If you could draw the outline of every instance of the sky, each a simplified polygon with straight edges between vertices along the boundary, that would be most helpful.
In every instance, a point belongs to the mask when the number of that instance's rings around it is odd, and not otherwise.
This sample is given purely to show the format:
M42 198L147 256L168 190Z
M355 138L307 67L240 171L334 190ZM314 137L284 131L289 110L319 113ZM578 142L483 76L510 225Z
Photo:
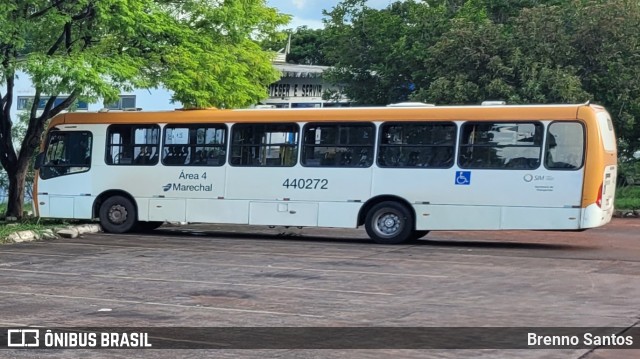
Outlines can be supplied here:
M323 27L322 18L322 9L330 10L341 1L339 0L267 0L268 6L275 7L282 13L292 15L292 19L290 25L286 28L296 28L303 25L315 29ZM387 7L394 0L367 0L367 6L378 9Z

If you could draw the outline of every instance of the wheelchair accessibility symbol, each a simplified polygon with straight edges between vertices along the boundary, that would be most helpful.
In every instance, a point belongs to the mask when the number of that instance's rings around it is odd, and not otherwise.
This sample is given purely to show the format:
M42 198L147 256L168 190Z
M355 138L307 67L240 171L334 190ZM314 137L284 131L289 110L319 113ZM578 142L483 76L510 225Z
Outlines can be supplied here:
M471 177L471 172L469 171L456 171L455 182L456 185L470 185Z

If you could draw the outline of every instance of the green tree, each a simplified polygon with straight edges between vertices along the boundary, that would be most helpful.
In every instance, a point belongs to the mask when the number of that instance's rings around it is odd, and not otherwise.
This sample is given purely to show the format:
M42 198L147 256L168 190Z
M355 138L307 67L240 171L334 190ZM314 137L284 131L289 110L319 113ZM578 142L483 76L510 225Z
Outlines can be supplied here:
M543 6L521 10L520 16L503 24L496 23L482 1L468 1L462 6L451 20L452 27L432 46L426 52L425 67L429 69L429 83L414 94L414 99L428 102L462 104L476 103L493 99L506 100L511 103L544 103L583 102L592 97L583 89L580 77L572 63L574 53L564 28L567 18L555 7Z
M540 6L522 10L512 22L512 35L521 55L517 68L523 78L529 79L520 86L530 91L536 90L536 95L545 94L538 102L591 100L605 106L610 112L619 137L620 148L626 158L640 148L640 55L640 2L625 0L570 0L556 6ZM553 96L561 93L574 92L574 96ZM526 92L529 98L540 99Z
M629 158L634 151L640 150L640 2L628 0L597 0L585 1L573 0L565 8L567 15L576 19L572 28L567 30L571 35L571 43L576 55L572 63L582 81L583 88L593 95L594 102L605 105L611 113L617 133L621 139L620 148L625 156Z
M437 39L448 27L446 6L431 6L413 1L395 2L382 11L366 7L366 2L359 0L347 0L339 4L329 12L325 12L327 37L325 54L334 67L325 74L330 81L345 85L345 94L357 103L382 105L392 102L407 100L415 87L424 80L425 72L421 64L422 54L427 47Z
M227 0L220 2L205 0L74 0L11 0L0 3L0 74L4 90L0 97L0 162L7 173L9 188L7 215L21 217L25 178L29 162L38 146L47 120L71 106L78 99L92 101L102 97L108 102L116 99L120 91L135 88L150 88L162 85L175 92L174 99L187 106L202 107L216 106L228 108L248 105L266 97L266 87L279 77L270 62L273 54L260 49L259 41L276 33L277 27L287 23L288 17L267 6L264 0ZM35 88L35 97L29 113L28 125L19 152L15 150L10 112L13 105L15 76L18 70L29 75ZM37 105L46 94L48 98L43 110L39 111ZM66 100L56 105L57 96L67 94Z

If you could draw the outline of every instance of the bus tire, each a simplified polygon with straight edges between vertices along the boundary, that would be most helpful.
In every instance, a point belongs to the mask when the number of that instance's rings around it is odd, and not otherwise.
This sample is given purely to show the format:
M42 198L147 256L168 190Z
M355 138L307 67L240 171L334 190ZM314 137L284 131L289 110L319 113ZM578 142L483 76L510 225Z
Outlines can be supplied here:
M101 204L99 214L100 224L106 232L113 233L124 233L130 231L136 223L137 216L135 207L131 201L125 197L121 196L112 196L107 199Z
M397 244L402 243L410 239L413 232L413 217L410 211L403 205L399 203L391 201L385 201L375 205L368 211L365 221L365 228L367 233L372 240L379 244Z
M134 230L138 232L147 232L152 231L156 229L161 226L165 222L157 221L139 221L134 225Z

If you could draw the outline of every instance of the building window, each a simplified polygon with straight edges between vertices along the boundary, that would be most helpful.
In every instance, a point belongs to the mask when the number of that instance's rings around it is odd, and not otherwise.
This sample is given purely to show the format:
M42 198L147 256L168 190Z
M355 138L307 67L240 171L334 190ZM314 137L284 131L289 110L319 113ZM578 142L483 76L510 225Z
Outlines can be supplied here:
M302 165L309 167L370 167L373 162L373 153L375 138L375 126L371 123L360 123L356 124L309 124L305 126L304 133L304 142L302 158Z
M449 168L453 165L454 157L456 133L456 125L452 123L427 123L407 122L405 123L386 123L381 126L380 146L378 154L377 162L380 167L409 168L417 167L436 168Z
M107 104L105 102L104 107L111 110L115 110L136 109L136 95L120 95L119 99L115 102Z
M155 125L110 125L107 131L107 148L105 161L109 165L141 165L148 166L156 165L158 161L160 130L159 126Z
M508 123L497 122L491 123L481 123L467 122L462 126L459 157L459 167L467 169L500 169L504 168L511 169L529 170L538 168L540 164L542 141L543 125L539 123L512 122Z
M30 109L32 104L34 100L34 96L17 96L17 110L26 110ZM76 100L74 104L69 108L72 110L88 110L88 102ZM42 96L38 104L38 110L44 110L46 104L50 97L48 96ZM54 107L60 104L69 97L67 96L57 96L54 102Z
M289 103L268 103L265 105L270 106L275 106L272 108L289 108Z
M299 128L298 124L286 123L280 124L274 123L272 124L235 124L232 128L232 132L231 155L230 162L232 166L281 167L293 167L297 162L297 155Z
M222 124L220 125L203 125L189 124L187 125L166 125L164 131L164 144L162 158L162 164L167 165L212 166L221 166L225 164L226 152L226 126Z
M291 103L291 108L319 108L321 107L321 103L317 102L319 103Z

